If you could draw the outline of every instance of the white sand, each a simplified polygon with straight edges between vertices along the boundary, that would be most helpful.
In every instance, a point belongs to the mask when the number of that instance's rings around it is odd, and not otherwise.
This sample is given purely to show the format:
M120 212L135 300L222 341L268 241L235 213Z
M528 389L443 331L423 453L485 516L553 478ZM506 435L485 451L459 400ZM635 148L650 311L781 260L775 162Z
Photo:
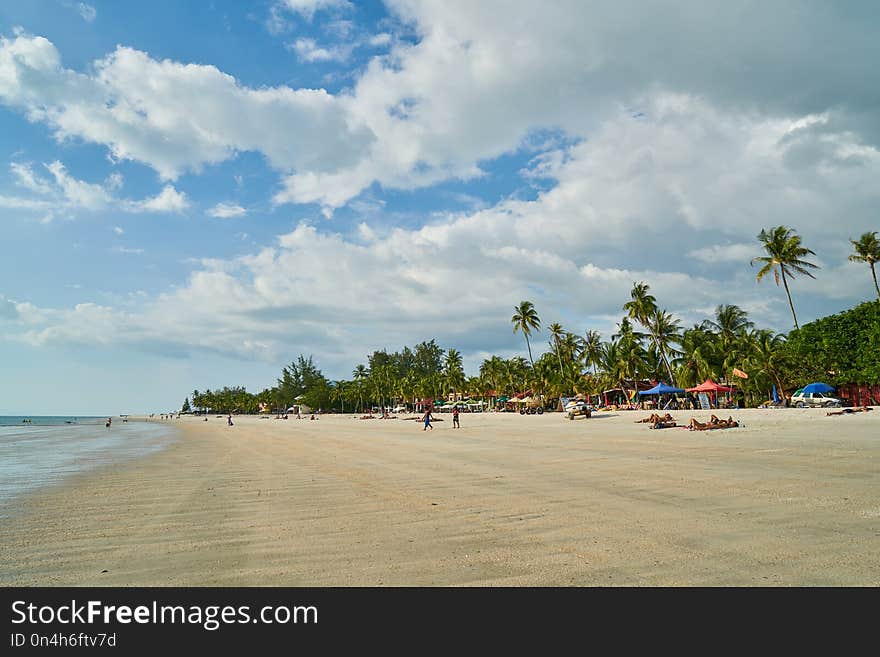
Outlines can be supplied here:
M182 430L181 440L167 450L122 467L100 469L22 502L20 514L0 528L0 583L7 585L747 585L880 585L880 411L828 418L823 410L732 411L745 428L702 433L676 429L654 430L633 422L647 413L625 412L569 421L560 415L462 414L462 429L454 430L448 414L427 433L418 422L322 416L319 421L236 418L232 428L222 419L174 421ZM707 412L675 412L676 420L708 419Z

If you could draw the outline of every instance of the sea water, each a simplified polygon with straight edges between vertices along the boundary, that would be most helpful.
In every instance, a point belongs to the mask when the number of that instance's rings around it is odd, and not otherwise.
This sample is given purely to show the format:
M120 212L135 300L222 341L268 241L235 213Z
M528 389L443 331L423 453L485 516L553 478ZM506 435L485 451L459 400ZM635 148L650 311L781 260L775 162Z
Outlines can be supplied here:
M58 483L75 474L99 467L129 460L160 450L172 441L174 435L173 428L163 424L146 422L125 422L120 418L114 418L110 427L105 427L106 417L98 418L55 416L0 416L0 517L8 516L15 507L15 500L21 496Z

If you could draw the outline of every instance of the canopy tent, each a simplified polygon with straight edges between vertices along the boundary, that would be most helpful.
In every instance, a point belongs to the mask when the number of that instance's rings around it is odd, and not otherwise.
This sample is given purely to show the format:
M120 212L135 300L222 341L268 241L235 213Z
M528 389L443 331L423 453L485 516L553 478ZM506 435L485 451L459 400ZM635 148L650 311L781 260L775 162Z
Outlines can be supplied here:
M834 392L835 388L825 383L821 382L816 382L808 385L803 388L803 393L823 393Z
M643 391L638 391L640 396L657 394L678 393L682 393L686 390L671 386L661 382L651 389Z
M722 392L733 392L735 388L726 387L716 383L710 379L708 379L696 387L687 389L687 392L715 392L713 393Z
M507 399L507 403L527 403L526 399L524 398L512 398L508 400Z

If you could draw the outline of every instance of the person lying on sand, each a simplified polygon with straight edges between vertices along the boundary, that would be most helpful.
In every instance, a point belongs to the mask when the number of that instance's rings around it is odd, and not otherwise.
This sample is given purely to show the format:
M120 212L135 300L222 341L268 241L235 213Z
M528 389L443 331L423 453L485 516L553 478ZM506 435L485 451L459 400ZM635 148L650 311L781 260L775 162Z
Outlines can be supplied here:
M637 423L647 423L654 424L662 422L674 422L674 418L667 412L663 417L658 414L653 413L648 417L634 422Z
M672 428L677 426L676 422L670 418L668 420L660 419L652 424L649 428L652 429L659 429Z
M708 423L702 423L692 417L687 427L690 430L696 430L701 431L717 429L734 428L739 426L738 422L734 421L731 416L726 420L722 420L713 414Z
M872 411L873 409L867 406L852 408L845 408L838 411L827 412L826 415L828 416L848 414L855 413Z

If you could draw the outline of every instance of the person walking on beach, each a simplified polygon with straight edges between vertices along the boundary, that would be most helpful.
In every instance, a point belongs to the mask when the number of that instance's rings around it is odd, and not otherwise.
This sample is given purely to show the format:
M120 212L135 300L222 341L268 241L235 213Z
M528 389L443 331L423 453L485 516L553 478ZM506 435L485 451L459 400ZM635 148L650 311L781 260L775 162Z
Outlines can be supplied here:
M431 422L431 413L429 408L425 413L423 417L424 426L423 431L427 430L429 428L433 429Z
M233 426L233 423L231 414L227 417L228 426Z
M459 413L460 415L459 407L455 406L452 413L453 417L453 428L460 428Z

